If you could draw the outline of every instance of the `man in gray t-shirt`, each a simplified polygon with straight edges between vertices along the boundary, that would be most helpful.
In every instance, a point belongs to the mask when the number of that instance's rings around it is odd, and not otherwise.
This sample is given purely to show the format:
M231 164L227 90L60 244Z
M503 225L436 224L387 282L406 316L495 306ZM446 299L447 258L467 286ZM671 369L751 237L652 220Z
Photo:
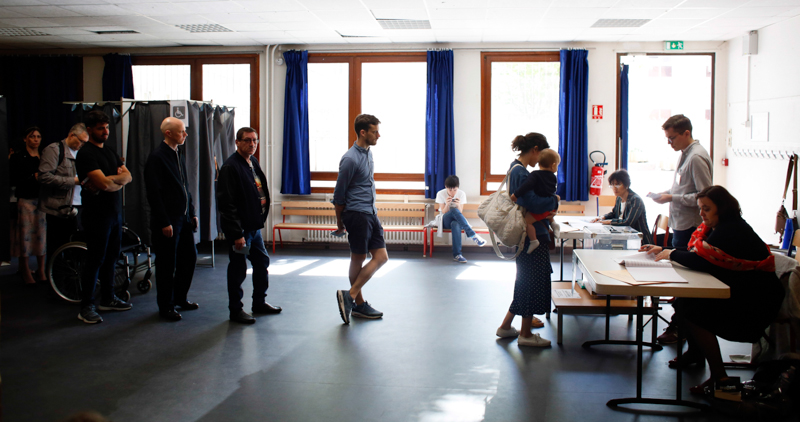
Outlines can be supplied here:
M361 290L379 268L389 260L383 235L383 228L378 218L375 203L376 192L374 178L374 163L370 147L376 145L379 138L379 121L375 116L362 114L355 119L355 130L357 138L354 144L342 157L332 202L335 207L338 228L332 235L343 236L346 228L351 252L349 276L351 289L337 291L337 300L341 316L345 324L349 324L351 315L362 318L375 319L383 317L383 313L374 309L362 296ZM368 251L373 258L363 266Z

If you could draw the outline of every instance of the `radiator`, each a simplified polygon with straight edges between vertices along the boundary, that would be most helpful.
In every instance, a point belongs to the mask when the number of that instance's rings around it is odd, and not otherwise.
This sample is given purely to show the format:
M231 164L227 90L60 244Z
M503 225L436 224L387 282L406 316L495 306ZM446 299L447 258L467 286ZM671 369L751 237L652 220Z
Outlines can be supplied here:
M423 245L423 233L413 232L384 232L384 239L387 244L408 244ZM347 243L347 237L338 238L330 235L328 231L315 230L317 231L309 231L304 241L309 242L318 242ZM406 225L420 225L419 218L407 217L383 217L379 219L383 225L401 226ZM336 218L332 216L308 216L308 222L314 224L336 224Z

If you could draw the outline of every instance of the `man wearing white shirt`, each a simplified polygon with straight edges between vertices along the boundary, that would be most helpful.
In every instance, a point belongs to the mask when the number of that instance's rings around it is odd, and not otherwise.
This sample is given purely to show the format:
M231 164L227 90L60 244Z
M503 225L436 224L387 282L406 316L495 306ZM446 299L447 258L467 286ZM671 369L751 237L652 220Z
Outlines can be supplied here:
M437 194L435 202L439 205L439 210L442 217L441 226L446 229L450 229L452 234L452 240L453 260L464 265L468 261L462 256L461 237L461 233L462 229L478 246L482 246L487 242L476 234L462 213L464 204L466 204L467 200L465 192L459 189L459 181L458 177L454 175L449 175L445 181L445 189L440 190Z

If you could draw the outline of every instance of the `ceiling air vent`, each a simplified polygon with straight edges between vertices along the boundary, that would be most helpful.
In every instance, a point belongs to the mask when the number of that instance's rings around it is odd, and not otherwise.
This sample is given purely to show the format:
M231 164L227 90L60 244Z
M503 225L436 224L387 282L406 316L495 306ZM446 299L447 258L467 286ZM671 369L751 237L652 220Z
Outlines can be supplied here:
M649 22L651 19L599 19L590 27L597 28L611 28L634 27L640 27Z
M380 24L383 29L393 29L397 30L416 29L431 29L430 22L429 20L421 20L399 19L377 19L378 23Z
M129 34L139 34L139 32L132 30L109 30L105 31L90 31L96 33L94 34L104 35L108 35Z
M193 33L231 32L233 31L223 26L216 24L188 24L184 25L174 25L177 27Z
M0 28L0 36L11 37L36 36L45 36L50 34L39 31L31 29L21 28Z

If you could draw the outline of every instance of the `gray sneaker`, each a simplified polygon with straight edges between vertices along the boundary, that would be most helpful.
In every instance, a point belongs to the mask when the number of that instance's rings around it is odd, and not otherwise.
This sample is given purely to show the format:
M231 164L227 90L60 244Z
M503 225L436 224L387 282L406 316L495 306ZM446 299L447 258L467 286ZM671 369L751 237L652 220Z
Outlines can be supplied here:
M131 304L120 299L115 296L110 302L102 303L97 308L102 311L126 311L132 308Z
M355 306L352 310L352 316L360 318L373 319L378 319L383 317L383 313L373 308L366 300L363 304Z
M337 299L340 315L345 324L350 324L350 319L351 313L355 305L355 301L351 296L348 290L337 290Z
M94 305L89 305L82 308L78 316L78 319L88 324L93 324L102 322L104 320L100 316L95 310Z

